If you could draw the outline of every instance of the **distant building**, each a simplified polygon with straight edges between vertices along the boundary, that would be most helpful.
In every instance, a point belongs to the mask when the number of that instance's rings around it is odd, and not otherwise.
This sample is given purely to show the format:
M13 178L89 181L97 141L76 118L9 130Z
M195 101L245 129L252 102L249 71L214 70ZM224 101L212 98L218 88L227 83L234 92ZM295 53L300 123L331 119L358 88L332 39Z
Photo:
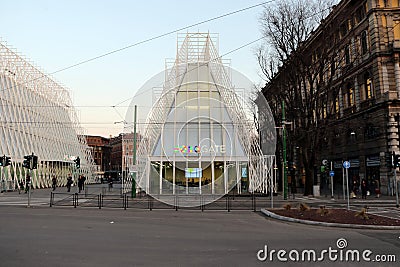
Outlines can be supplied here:
M90 147L96 168L96 175L99 177L103 177L105 172L111 170L111 153L110 138L108 138L100 136L96 136L87 135L85 136L88 146Z
M111 166L109 170L112 174L113 178L118 178L122 176L122 174L129 172L129 168L133 165L133 155L134 133L122 133L117 136L110 138L109 145L111 149L110 156L110 166ZM136 142L138 147L141 139L141 135L137 132L137 138Z

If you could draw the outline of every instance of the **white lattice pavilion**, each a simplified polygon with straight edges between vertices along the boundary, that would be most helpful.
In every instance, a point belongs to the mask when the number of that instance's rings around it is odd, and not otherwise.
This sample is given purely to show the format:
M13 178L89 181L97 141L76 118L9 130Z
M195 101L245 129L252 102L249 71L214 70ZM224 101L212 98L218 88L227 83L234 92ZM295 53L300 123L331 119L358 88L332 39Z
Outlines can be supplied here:
M87 176L88 182L92 181L93 166L93 160L87 147L86 142L70 97L68 90L60 85L28 61L6 46L4 42L0 42L0 156L6 155L11 157L12 165L0 168L1 176L1 181L0 185L2 190L12 190L18 187L19 181L24 180L28 169L21 167L25 156L33 153L38 156L38 168L31 172L32 183L35 188L51 187L51 175L56 175L59 184L65 183L68 173L77 174L73 160L78 155L81 159L81 168L79 172Z
M231 82L231 74L227 62L222 60L218 53L217 42L217 35L206 33L189 33L182 35L178 35L178 48L176 58L172 65L167 67L165 80L161 95L151 110L147 118L146 125L138 151L138 186L151 195L161 197L165 195L225 195L231 190L235 190L239 193L250 192L267 192L269 183L273 174L273 155L263 155L259 143L259 138L253 118L246 113L245 103Z

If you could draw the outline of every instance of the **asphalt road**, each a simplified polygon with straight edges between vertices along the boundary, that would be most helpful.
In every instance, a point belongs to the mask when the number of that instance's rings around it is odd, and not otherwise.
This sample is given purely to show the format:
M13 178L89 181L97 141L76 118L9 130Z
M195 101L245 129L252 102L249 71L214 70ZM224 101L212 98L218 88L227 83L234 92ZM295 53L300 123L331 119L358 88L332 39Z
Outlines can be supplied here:
M0 206L0 266L183 266L366 266L399 266L400 258L400 231L382 231L327 228L288 223L268 219L259 213L248 211L213 211L133 210L84 208L86 209L10 206ZM319 252L330 247L339 251L337 241L343 237L348 244L342 251L349 249L362 251L368 249L375 255L396 255L396 262L376 263L336 261L329 260L326 254L322 262L312 262L304 261L300 263L292 261L281 263L274 254L273 261L258 261L257 252L267 246L269 251L282 249L287 250L315 250Z

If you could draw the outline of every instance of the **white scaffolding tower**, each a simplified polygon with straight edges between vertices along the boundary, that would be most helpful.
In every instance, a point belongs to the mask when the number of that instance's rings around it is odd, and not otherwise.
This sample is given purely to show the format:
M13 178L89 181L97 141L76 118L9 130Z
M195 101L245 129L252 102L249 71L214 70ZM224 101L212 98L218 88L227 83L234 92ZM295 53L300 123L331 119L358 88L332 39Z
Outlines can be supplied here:
M162 128L173 106L178 92L183 82L185 75L193 70L189 67L197 64L198 68L201 66L207 66L210 71L214 85L217 89L235 127L235 131L247 157L249 174L249 192L262 192L266 193L271 188L269 185L273 172L273 167L274 155L263 155L259 142L259 137L253 119L246 114L243 108L243 103L236 93L232 85L229 70L225 66L228 61L223 61L219 55L216 44L218 44L218 36L210 33L188 33L183 35L178 35L177 50L177 55L172 67L167 66L165 81L161 96L154 105L147 118L146 125L138 151L138 184L147 192L149 192L149 182L150 156L153 152L162 132Z

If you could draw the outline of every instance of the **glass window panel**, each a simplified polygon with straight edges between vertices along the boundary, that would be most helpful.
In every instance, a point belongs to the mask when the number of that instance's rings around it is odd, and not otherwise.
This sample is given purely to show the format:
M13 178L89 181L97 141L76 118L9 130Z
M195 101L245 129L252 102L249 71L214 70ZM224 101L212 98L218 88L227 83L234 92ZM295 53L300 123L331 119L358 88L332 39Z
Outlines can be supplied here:
M187 123L188 139L188 145L195 146L199 144L199 136L198 129L199 127L198 122Z

